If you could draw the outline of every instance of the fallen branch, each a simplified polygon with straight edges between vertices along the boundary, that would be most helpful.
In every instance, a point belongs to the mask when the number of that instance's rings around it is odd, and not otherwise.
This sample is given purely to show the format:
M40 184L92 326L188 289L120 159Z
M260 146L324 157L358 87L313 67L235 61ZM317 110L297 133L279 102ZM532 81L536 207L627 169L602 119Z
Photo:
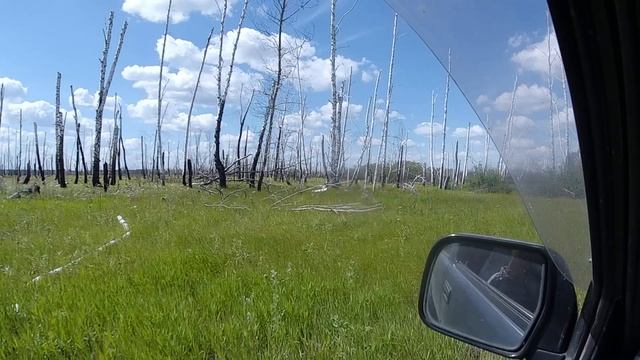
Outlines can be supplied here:
M96 249L96 252L100 252L122 240L127 239L130 235L130 231L129 226L125 219L120 215L117 216L118 221L123 228L125 232L119 239L114 239L104 244ZM28 283L34 283L40 281L43 277L57 274L70 267L79 263L85 257L80 257L75 259L64 265L54 269L44 274L35 277Z
M382 204L377 204L370 206L362 206L358 207L357 204L339 204L337 205L304 205L289 209L289 210L294 211L306 211L310 210L317 211L324 211L338 213L360 213L378 210L382 208Z

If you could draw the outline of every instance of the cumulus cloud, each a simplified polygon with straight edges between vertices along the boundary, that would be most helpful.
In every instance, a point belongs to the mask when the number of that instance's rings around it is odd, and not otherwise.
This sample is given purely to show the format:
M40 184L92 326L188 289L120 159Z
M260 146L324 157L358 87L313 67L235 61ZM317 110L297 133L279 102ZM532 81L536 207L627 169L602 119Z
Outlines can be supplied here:
M485 131L483 127L479 125L473 125L469 130L469 137L472 138L476 138L485 136ZM459 127L454 130L453 135L454 137L461 138L466 138L468 129L463 127Z
M327 102L327 103L323 105L317 110L313 110L308 114L306 120L304 124L312 128L320 128L326 125L329 125L330 123L332 112L331 102ZM358 104L349 104L349 118L351 119L358 116L362 112L363 106ZM342 113L343 117L346 116L346 110L347 104L346 100L343 104L343 109Z
M431 126L430 122L422 122L417 125L415 129L413 130L415 134L420 135L431 135ZM433 125L433 135L442 135L443 131L443 125L442 123L434 122Z
M26 95L28 90L20 81L6 77L0 77L0 84L4 85L4 91L5 101L9 101L11 100L15 101L19 101Z
M214 0L181 0L172 2L171 17L171 23L179 23L188 20L191 13L199 13L206 16L215 16L221 14L222 4ZM125 0L122 6L122 10L127 13L138 16L148 21L155 22L165 22L169 0ZM229 0L229 6L228 10L238 1L236 0Z
M561 78L563 70L558 43L555 33L552 33L540 41L529 45L523 49L513 54L511 58L511 61L518 65L521 70L534 72L547 77L549 70L548 58L549 50L549 43L550 43L552 63L551 70L553 75Z
M524 114L528 114L549 108L549 92L548 88L535 84L531 85L521 84L516 89L516 94L515 98L516 104L516 112ZM496 98L493 104L495 110L504 112L509 111L511 104L512 96L512 92L508 91L503 93Z
M228 102L232 104L236 103L242 87L247 90L260 88L264 79L269 76L277 61L277 54L274 45L276 41L276 34L266 34L251 28L244 28L241 32L235 60L236 65L230 83ZM164 101L178 108L184 108L191 100L204 50L190 41L168 36L165 57L164 79L166 86ZM284 64L285 72L289 74L288 80L296 82L299 73L302 85L305 89L313 91L327 91L330 87L330 63L328 59L318 57L314 46L300 38L287 34L283 34L283 41L285 48ZM149 104L148 99L157 99L157 85L160 68L156 65L128 65L122 71L123 78L132 82L132 87L144 90L147 98L130 107L133 116L141 117L148 113L141 110ZM217 91L215 59L219 50L219 38L212 41L208 50L208 61L204 69L196 101L197 105L214 106ZM365 59L358 61L338 55L337 60L337 81L348 80L350 70L355 74L359 71L361 64L368 63ZM222 51L225 67L222 72L224 81L231 58L233 43L237 34L237 28L225 33ZM162 42L162 36L156 41L156 54L160 57Z

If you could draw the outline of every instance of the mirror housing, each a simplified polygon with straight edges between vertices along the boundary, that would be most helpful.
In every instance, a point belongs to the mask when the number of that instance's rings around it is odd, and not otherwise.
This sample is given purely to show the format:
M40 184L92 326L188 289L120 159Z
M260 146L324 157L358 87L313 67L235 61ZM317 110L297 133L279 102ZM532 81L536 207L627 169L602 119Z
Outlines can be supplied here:
M505 356L514 358L549 359L561 358L567 347L577 318L577 305L575 292L570 280L563 276L544 247L540 245L499 238L467 234L454 234L439 240L432 248L427 259L419 295L419 313L422 320L429 328L477 347ZM523 273L526 278L514 278L509 283L515 294L495 280L516 273ZM524 288L530 296L523 296ZM512 269L525 269L520 272Z

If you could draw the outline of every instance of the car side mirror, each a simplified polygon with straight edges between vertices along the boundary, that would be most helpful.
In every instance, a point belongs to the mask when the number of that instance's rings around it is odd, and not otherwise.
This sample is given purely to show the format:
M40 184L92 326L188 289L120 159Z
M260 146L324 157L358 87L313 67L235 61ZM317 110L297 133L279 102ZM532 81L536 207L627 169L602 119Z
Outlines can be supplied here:
M565 352L577 317L576 295L571 282L562 275L543 246L511 240L474 235L463 234L447 236L436 243L428 256L420 291L419 304L420 317L427 326L434 330L486 350L508 357L548 358L553 359Z

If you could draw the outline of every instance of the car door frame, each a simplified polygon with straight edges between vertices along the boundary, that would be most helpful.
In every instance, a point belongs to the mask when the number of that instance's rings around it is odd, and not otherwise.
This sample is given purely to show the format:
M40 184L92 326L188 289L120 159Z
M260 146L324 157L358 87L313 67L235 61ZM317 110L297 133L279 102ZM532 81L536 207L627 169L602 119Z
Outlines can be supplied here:
M589 0L583 1L549 0L548 4L559 44L572 100L583 166L591 238L593 281L588 291L578 323L566 355L568 359L579 358L629 358L635 356L640 338L640 286L639 205L639 192L636 184L640 184L640 129L638 124L640 111L640 70L639 33L640 5L632 0L608 1Z

